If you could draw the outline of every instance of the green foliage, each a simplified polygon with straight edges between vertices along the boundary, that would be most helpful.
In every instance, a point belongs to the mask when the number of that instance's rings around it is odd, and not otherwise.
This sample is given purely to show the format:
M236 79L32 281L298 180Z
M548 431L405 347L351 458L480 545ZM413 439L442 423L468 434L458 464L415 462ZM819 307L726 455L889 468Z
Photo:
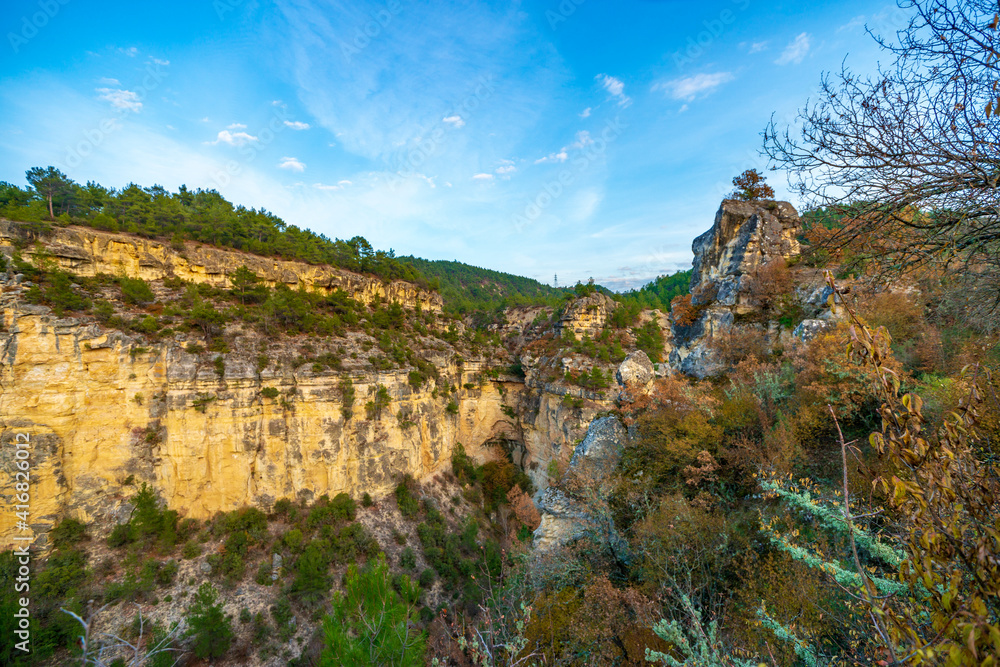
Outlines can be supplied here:
M125 303L135 305L143 305L155 301L155 296L149 285L142 278L131 278L124 276L120 276L117 280L120 288L122 299Z
M429 285L440 290L447 314L458 315L480 313L480 323L499 317L504 308L520 305L543 305L557 307L569 290L550 287L532 279L472 266L455 261L433 261L412 257L402 257L400 261L411 265L430 280Z
M69 547L83 540L87 539L86 524L72 518L68 517L62 520L54 527L50 533L50 538L54 547L58 549Z
M400 578L399 594L393 589L384 555L377 560L360 569L355 565L349 566L345 579L345 591L336 593L332 603L332 613L324 622L326 645L319 661L322 667L353 667L391 665L402 667L423 667L426 635L412 631L411 625L420 591L406 575Z
M370 420L380 420L383 411L389 406L391 399L387 389L384 385L378 384L370 390L373 399L369 401L365 404L367 418Z
M412 493L412 489L414 482L408 474L397 486L394 492L400 512L405 518L412 519L419 513L419 503Z
M308 544L296 563L296 576L290 589L291 594L308 603L318 601L330 591L330 579L327 574L328 561L321 542L313 541Z
M265 387L260 390L261 396L268 399L276 399L279 395L279 390L274 387Z
M655 320L650 320L637 330L636 343L637 348L645 352L650 359L655 362L661 361L664 348L664 340L662 331Z
M217 602L217 591L206 581L199 588L187 613L188 635L194 639L192 650L195 656L201 659L219 659L228 651L233 639L233 635L230 618L224 615L221 604Z
M609 319L611 325L617 328L624 328L632 325L637 318L640 311L646 309L659 309L662 313L670 312L671 302L674 298L688 293L690 285L692 273L690 269L685 271L679 271L670 276L660 276L638 289L624 292L614 298L622 305L611 312Z
M481 469L475 465L474 461L466 454L464 446L460 443L456 443L451 459L452 471L458 480L463 483L474 483L479 481L481 476Z

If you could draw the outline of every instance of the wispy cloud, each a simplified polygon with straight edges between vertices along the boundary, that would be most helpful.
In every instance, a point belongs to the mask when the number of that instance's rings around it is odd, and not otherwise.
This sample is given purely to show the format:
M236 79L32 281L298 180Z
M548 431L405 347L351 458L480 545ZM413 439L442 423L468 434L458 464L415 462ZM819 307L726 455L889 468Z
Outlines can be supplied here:
M749 45L748 53L751 54L760 52L765 51L768 47L770 41L761 41L759 42L754 42Z
M779 65L796 64L801 63L808 53L811 46L811 37L808 33L804 32L798 35L794 40L787 45L779 57L774 62Z
M612 98L616 99L619 106L626 107L631 104L631 98L624 94L624 84L619 78L604 74L598 74L595 78L609 94Z
M233 130L234 129L245 129L248 127L244 124L235 122L226 127L228 128L227 129Z
M161 66L169 66L171 61L164 59L159 59L151 56L150 61L152 63Z
M478 173L472 176L472 180L483 181L493 181L494 179L493 174L485 173Z
M228 130L220 130L215 141L205 142L212 145L223 143L232 146L241 146L249 142L256 142L258 138L245 132L231 132Z
M340 180L337 184L333 185L318 183L313 184L314 188L325 191L339 191L344 189L344 188L354 184L349 180Z
M129 48L120 47L116 50L120 53L130 57L135 57L139 52L137 47L127 47Z
M112 106L118 109L139 112L143 106L137 93L135 92L123 89L100 88L95 90L100 94L99 98L110 102Z
M288 121L284 121L284 125L290 128L290 129L300 131L309 129L310 125L307 123L299 121Z
M508 175L517 171L516 166L512 165L504 165L499 167L495 170L497 174L504 175Z
M565 162L568 158L568 154L565 148L564 148L559 151L538 159L534 161L534 164L557 163Z
M579 115L578 113L579 117L584 119L590 117L592 111L592 107L586 107Z
M106 86L119 86L121 85L119 80L115 78L103 77L98 80L98 82Z
M457 129L463 127L465 124L465 122L460 115L453 115L442 118L442 122L448 124Z
M691 76L658 83L653 86L653 91L662 91L674 99L691 101L697 97L708 95L720 86L734 79L732 72L719 72L715 73L701 73Z
M278 168L284 169L300 173L306 169L306 165L294 157L282 157L278 165Z

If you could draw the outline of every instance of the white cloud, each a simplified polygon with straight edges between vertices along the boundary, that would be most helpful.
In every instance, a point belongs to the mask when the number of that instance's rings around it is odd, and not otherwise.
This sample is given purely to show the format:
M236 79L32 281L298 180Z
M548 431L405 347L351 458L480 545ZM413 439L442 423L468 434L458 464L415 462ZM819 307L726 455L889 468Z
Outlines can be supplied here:
M98 80L98 82L106 86L119 86L121 85L119 80L115 78L103 77Z
M504 165L499 167L495 170L497 174L504 175L511 174L517 170L516 166L512 165Z
M306 165L294 157L283 157L279 163L278 168L294 171L300 173L304 171L306 167Z
M118 109L127 110L135 112L139 112L142 108L142 104L137 93L122 89L100 88L95 91L101 93L100 98L110 102L112 106Z
M248 127L244 124L240 123L236 123L234 122L227 127L227 129L245 129Z
M654 91L661 90L674 99L692 101L696 96L710 94L719 86L730 81L734 78L731 72L718 72L710 74L702 73L695 75L658 83L653 86Z
M463 127L465 125L465 121L458 115L451 115L453 116L443 117L442 122L452 125L456 129Z
M310 128L310 125L307 123L299 121L288 121L284 121L284 125L294 130L306 130Z
M534 164L538 164L560 162L565 162L568 158L568 154L565 147L558 152L535 160Z
M206 116L201 119L200 118L201 122L206 123L211 122L209 117Z
M768 48L769 41L764 41L760 42L753 42L750 46L748 52L751 54L764 51Z
M233 146L241 146L249 142L256 142L258 138L245 132L231 132L228 130L222 130L218 132L216 140L204 143L214 145L224 143Z
M619 106L625 107L631 104L631 98L624 94L624 84L621 80L609 75L603 74L599 74L595 78L613 98L617 99Z
M678 113L679 114L683 113L689 109L688 104L685 103L679 108Z
M472 180L486 181L490 181L494 180L493 174L485 173L479 173L472 176Z
M128 48L119 47L118 52L131 57L135 57L138 53L138 48L133 46Z
M580 114L578 114L580 118L587 118L591 115L592 109L591 107L587 107L587 108L583 110Z
M811 44L811 37L808 33L803 32L787 45L778 59L773 62L779 65L796 64L801 63L810 50Z
M165 59L159 59L154 57L150 59L152 63L161 66L168 66L170 63L170 61Z
M336 191L343 190L345 187L354 184L348 180L341 180L335 185L330 185L319 183L313 184L313 187L320 190L329 191Z

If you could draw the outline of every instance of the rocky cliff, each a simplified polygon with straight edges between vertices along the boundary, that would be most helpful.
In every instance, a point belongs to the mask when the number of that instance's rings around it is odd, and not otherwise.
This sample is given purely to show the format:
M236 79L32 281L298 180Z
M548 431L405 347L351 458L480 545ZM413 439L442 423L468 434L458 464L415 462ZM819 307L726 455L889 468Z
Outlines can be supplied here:
M439 339L417 336L410 342L435 369L436 376L415 387L409 366L376 371L367 360L377 341L360 329L332 339L264 335L238 321L227 328L228 351L206 352L200 334L181 332L160 340L101 326L91 316L58 317L47 307L24 303L25 281L0 275L0 443L0 495L6 507L14 504L15 464L11 443L20 433L31 437L31 524L39 538L63 515L106 524L123 518L136 485L148 481L182 515L200 518L245 505L267 506L282 497L309 499L344 492L354 496L387 494L406 473L420 479L450 469L450 457L458 442L479 462L510 453L541 489L546 487L549 462L568 460L594 414L611 403L585 400L568 404L564 387L531 386L524 378L490 372L501 350L487 349L477 358ZM342 369L324 369L295 358L314 343L337 351ZM8 512L0 516L0 543L9 544L17 517ZM366 405L380 385L390 397L381 414L373 414ZM76 267L90 272L107 265L107 254ZM110 240L129 256L139 246ZM355 401L345 400L346 380L351 380ZM137 265L124 263L126 274ZM154 278L156 292L165 294Z
M79 275L92 276L102 273L152 280L174 277L190 282L208 284L218 287L230 287L229 277L239 266L246 266L269 286L283 284L295 289L302 288L325 293L340 290L361 303L368 304L378 299L384 302L395 302L407 307L439 312L443 306L440 295L403 281L384 282L374 277L321 265L264 257L187 241L179 249L161 242L128 235L108 233L82 227L55 228L26 252L30 255L41 249L49 254L59 267ZM0 220L0 247L11 245L19 240L26 241L29 235L23 223Z
M669 361L672 368L699 378L710 374L715 370L710 347L712 339L732 328L736 318L759 311L759 304L754 302L754 283L769 280L764 270L778 261L782 267L801 252L797 237L801 230L801 222L795 209L787 202L748 202L724 199L716 215L712 227L694 240L692 249L694 254L690 294L690 321L675 322L672 330L673 338Z

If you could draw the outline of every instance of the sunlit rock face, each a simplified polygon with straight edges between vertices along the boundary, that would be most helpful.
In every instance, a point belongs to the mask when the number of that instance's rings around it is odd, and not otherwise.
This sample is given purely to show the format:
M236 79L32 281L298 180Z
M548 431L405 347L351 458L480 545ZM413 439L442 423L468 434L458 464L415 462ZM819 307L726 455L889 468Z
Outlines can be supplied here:
M716 369L707 343L715 336L732 326L736 316L751 314L755 307L748 299L747 281L761 268L776 260L788 260L801 253L797 237L801 230L801 222L795 209L787 202L748 202L724 199L717 213L712 227L694 240L692 248L694 255L691 289L691 306L699 311L695 322L684 326L673 325L673 349L670 354L670 365L683 373L701 378L713 373Z
M395 302L405 307L437 312L442 308L441 296L404 281L383 282L377 278L327 266L267 257L190 242L178 249L158 241L78 227L54 228L42 241L45 250L59 267L81 276L92 276L101 273L153 280L175 277L191 282L210 284L217 287L230 287L229 276L244 264L269 286L284 284L294 289L302 287L308 290L329 293L339 289L361 303L369 304L377 299L383 302ZM0 245L10 245L16 238L26 239L27 231L24 224L0 219Z
M610 314L618 305L613 299L600 292L595 292L587 296L573 300L567 306L560 320L559 327L561 332L568 330L573 332L576 337L589 336L594 339L602 330Z

